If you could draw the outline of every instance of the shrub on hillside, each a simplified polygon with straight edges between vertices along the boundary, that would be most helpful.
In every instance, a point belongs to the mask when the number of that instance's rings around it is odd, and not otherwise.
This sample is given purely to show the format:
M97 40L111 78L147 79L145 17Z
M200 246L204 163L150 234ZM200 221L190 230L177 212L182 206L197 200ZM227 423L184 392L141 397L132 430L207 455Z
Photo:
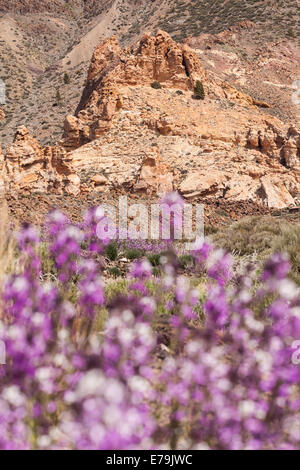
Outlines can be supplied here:
M65 71L64 78L64 83L66 84L70 84L71 79L70 78L69 74L66 72Z
M194 98L198 100L204 100L205 96L205 93L203 85L201 81L197 80L194 89Z
M109 260L114 261L117 259L118 253L118 248L116 242L110 242L108 246L106 248L105 253Z
M161 89L162 87L162 86L158 81L154 81L151 85L152 88L155 89Z
M289 256L292 268L291 275L300 285L300 223L292 223L282 219L277 219L270 216L248 216L234 223L228 227L222 229L212 236L212 240L216 245L240 256L251 255L256 253L262 261L275 252L286 252Z

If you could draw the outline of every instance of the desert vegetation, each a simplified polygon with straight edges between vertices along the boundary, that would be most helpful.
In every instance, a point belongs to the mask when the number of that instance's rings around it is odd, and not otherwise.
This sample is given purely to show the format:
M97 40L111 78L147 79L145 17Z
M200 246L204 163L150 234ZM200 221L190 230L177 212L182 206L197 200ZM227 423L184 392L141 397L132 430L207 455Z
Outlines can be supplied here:
M197 80L197 81L194 88L194 98L198 100L204 100L205 96L205 93L203 85L201 81Z

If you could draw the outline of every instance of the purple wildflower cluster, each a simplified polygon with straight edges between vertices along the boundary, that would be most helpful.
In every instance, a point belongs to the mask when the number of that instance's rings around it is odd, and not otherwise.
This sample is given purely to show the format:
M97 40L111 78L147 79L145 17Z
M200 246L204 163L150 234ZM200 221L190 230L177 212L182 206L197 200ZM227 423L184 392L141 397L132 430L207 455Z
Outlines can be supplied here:
M0 449L296 449L300 447L300 366L292 362L294 342L300 339L300 290L288 277L289 264L284 255L276 254L266 264L263 272L258 274L252 266L246 267L243 274L233 275L230 256L206 243L202 244L192 253L195 263L206 276L206 284L201 283L201 289L180 273L175 254L170 251L161 258L162 271L156 278L147 259L133 263L127 278L127 291L107 300L100 256L107 242L96 237L96 223L103 215L94 210L88 213L82 225L74 225L60 212L51 213L42 235L31 225L20 232L18 242L23 261L23 272L9 276L3 287L0 338L6 346L6 364L0 367ZM45 243L54 268L54 281L46 280L38 248ZM99 319L103 320L104 328L98 327Z

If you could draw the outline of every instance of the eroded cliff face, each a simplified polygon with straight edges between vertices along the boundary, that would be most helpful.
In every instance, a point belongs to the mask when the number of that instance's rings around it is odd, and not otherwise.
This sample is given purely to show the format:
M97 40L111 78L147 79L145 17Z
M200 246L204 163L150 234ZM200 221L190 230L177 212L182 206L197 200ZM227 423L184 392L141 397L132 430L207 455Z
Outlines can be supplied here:
M76 112L76 117L67 117L65 125L64 145L68 150L72 150L87 142L98 138L111 128L113 118L117 111L121 110L123 104L122 99L124 87L137 87L142 86L149 87L154 82L158 82L166 89L192 90L197 80L206 81L208 77L194 51L187 46L180 45L173 41L167 33L159 31L155 37L145 34L135 48L121 49L115 36L106 40L97 47L93 55L87 78L87 84Z
M155 82L160 83L163 89L169 90L173 89L192 93L197 80L201 81L205 87L206 94L209 98L217 100L231 100L235 103L251 106L269 107L267 103L257 101L245 94L240 92L221 80L216 76L210 77L203 67L196 53L187 45L177 44L165 31L160 31L153 37L147 32L135 47L125 49L121 49L115 36L106 40L97 47L93 55L87 78L87 84L76 112L76 116L68 116L65 123L64 146L69 150L73 150L83 144L98 138L111 128L115 114L122 108L123 87L136 87L139 93L139 87L148 87ZM178 109L178 114L185 111Z
M205 70L195 51L188 46L175 43L166 32L160 31L154 37L146 33L135 47L122 49L114 36L96 47L88 73L86 86L75 115L66 117L63 140L54 147L41 147L23 127L17 131L15 140L5 156L1 156L2 191L48 191L77 195L81 192L98 191L108 198L112 191L126 191L148 194L158 194L177 189L188 199L205 197L220 198L231 201L249 200L265 204L269 207L281 208L300 203L300 130L296 125L290 126L264 112L268 104L254 99L231 86L213 73ZM193 90L198 79L204 84L205 100L193 100ZM155 82L159 82L162 88L156 89L151 86Z

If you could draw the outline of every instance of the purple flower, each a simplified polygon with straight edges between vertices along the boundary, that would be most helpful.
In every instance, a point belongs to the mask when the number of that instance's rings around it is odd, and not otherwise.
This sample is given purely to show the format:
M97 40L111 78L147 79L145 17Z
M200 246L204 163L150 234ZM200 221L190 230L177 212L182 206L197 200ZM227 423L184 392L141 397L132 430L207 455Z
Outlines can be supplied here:
M280 280L284 279L290 270L290 264L288 258L285 254L278 253L274 255L266 262L264 271L262 276L262 280L265 281L272 279L273 280Z
M149 261L145 259L143 259L143 260L135 262L132 267L130 273L130 277L134 278L143 279L147 279L151 277L152 273L152 267Z
M195 263L200 269L197 277L181 276L176 254L169 243L169 252L162 259L162 277L152 277L152 266L146 259L133 263L126 279L108 286L109 302L105 296L107 280L101 275L102 265L99 255L106 241L97 238L96 227L103 214L94 209L88 212L82 224L73 224L59 211L52 212L47 221L42 240L48 258L42 262L38 254L39 235L33 227L25 227L18 236L22 262L17 271L8 276L2 286L0 333L0 360L5 355L5 364L0 364L0 449L159 449L163 448L222 449L297 449L300 445L300 396L299 392L300 374L300 294L298 286L288 279L289 264L285 255L275 254L267 263L262 277L256 273L255 267L234 275L230 256L205 242L193 252ZM165 198L166 205L183 204L179 196L173 194ZM201 278L202 273L208 275L210 281Z

